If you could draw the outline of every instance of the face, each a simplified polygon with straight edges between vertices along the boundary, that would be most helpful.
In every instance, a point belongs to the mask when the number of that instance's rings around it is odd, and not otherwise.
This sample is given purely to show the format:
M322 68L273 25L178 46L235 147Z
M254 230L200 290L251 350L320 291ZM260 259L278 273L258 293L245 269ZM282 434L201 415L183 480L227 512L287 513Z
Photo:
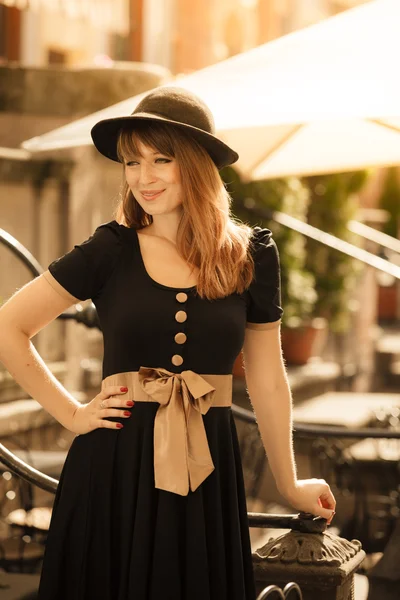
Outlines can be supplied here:
M139 142L138 146L141 156L133 156L125 163L125 172L127 183L135 198L145 212L151 215L159 215L174 212L180 212L182 208L182 190L180 174L176 159L161 154L153 148L146 146Z

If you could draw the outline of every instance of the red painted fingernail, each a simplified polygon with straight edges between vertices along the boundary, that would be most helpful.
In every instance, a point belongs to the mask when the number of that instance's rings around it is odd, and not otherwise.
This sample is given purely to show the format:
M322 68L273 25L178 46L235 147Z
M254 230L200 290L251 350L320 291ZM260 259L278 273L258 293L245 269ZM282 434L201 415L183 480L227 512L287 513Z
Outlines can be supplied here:
M123 424L121 423L117 423L116 426L118 428L123 428Z
M126 404L128 406L133 406L134 404L134 402L132 401L127 401Z
M130 417L131 415L131 413L127 411L125 411L123 412L124 416Z
M124 387L126 386L122 387L121 386L120 391L125 392L129 391L128 390L128 387Z

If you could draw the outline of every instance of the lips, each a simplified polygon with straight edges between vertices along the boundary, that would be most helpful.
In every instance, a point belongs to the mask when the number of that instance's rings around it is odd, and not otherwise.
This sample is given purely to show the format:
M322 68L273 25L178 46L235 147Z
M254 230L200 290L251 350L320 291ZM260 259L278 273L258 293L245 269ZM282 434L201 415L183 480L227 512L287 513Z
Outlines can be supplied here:
M141 194L145 200L150 201L155 199L162 194L164 190L159 190L161 191L153 192L141 192Z

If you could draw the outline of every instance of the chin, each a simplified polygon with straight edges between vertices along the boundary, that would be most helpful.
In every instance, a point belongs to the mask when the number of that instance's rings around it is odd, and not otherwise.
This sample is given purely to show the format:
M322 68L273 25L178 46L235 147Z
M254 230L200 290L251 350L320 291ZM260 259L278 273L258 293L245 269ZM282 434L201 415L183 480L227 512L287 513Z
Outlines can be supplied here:
M161 208L153 207L149 207L143 209L146 213L151 215L158 214L163 214L169 212Z

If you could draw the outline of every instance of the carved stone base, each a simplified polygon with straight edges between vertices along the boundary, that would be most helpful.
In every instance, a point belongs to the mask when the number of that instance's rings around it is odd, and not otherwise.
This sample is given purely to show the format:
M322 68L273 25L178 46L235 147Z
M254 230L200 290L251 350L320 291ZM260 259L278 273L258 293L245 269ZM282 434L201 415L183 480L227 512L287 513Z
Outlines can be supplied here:
M291 581L298 583L301 588L304 600L352 600L354 596L354 573L366 555L361 548L361 543L356 540L349 541L326 532L321 534L308 534L292 531L277 538L270 540L253 554L254 572L257 594L269 584L276 584L282 587L287 583Z

